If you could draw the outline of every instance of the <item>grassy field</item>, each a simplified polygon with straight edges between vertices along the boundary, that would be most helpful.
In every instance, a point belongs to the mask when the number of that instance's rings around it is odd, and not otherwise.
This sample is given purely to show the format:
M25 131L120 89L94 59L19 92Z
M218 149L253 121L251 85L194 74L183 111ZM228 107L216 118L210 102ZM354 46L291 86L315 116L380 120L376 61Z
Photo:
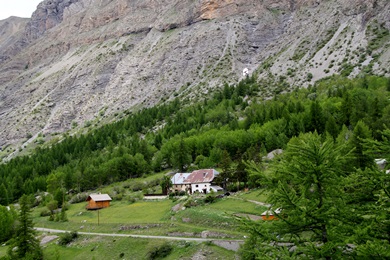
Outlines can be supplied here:
M140 201L130 204L127 202L112 202L110 207L96 211L89 211L85 209L86 203L72 204L66 212L69 221L65 222L60 222L48 221L48 217L40 217L40 212L46 208L44 207L36 208L33 213L35 226L40 227L68 230L115 233L119 231L122 226L127 226L136 224L146 226L152 224L160 224L162 227L164 223L167 223L161 219L166 219L169 215L170 209L173 204L170 200L165 200L161 201Z
M238 214L248 214L259 215L267 208L248 201L249 200L263 201L264 195L259 196L257 191L243 193L242 192L217 200L212 204L202 203L204 197L191 198L200 202L197 206L186 208L175 213L170 209L179 203L185 203L186 199L176 200L167 199L158 201L149 201L139 200L133 203L124 200L112 202L110 207L96 211L89 211L85 209L87 202L71 204L66 212L68 221L64 222L49 221L49 217L41 217L40 213L47 207L38 207L33 209L33 219L36 227L41 227L74 231L114 233L122 233L165 236L175 234L186 236L199 236L204 231L210 231L213 237L237 239L243 239L246 234L236 216ZM163 259L188 259L197 254L204 255L208 259L235 259L236 253L208 243L169 242L162 240L151 239L119 238L80 236L76 241L65 247L57 245L54 241L44 246L45 259L148 259L148 254L154 248L165 243L169 243L173 249L169 256ZM6 247L1 247L0 252L0 257L6 254ZM110 192L115 186L107 187L103 191Z
M79 231L117 233L119 232L124 233L160 235L166 235L171 232L185 232L200 233L205 230L217 230L221 232L229 233L233 236L241 237L246 234L240 229L240 224L236 219L234 215L240 213L244 213L258 215L266 208L244 200L240 200L233 198L222 198L213 203L189 208L175 213L171 212L171 208L178 203L168 199L159 201L143 201L141 200L131 204L127 202L112 202L110 207L96 211L88 211L85 209L86 203L71 204L67 212L68 222L62 222L48 221L49 217L40 217L40 213L46 207L39 207L34 209L33 214L35 226L48 228Z
M240 192L235 195L237 197L247 200L252 200L262 202L266 202L267 196L267 195L263 190L259 189L254 189L256 190L250 190L247 192Z
M4 246L0 246L0 258L6 256L8 247Z
M81 236L68 246L60 246L55 243L50 243L44 246L44 259L72 259L79 260L92 259L131 259L138 260L149 259L149 253L158 247L164 244L168 244L172 246L173 250L165 259L169 259L173 260L178 259L191 259L194 254L201 254L207 257L207 259L236 259L234 252L221 248L209 243L175 242L169 242L162 240L153 240L129 238L119 238L97 237Z

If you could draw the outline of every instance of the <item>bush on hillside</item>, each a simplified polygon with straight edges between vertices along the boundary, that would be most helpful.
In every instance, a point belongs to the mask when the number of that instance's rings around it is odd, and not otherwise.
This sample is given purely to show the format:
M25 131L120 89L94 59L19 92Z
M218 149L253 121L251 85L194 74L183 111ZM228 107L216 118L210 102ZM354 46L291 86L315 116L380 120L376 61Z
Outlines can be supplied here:
M150 259L150 260L163 258L167 256L172 252L173 248L173 246L168 243L166 243L158 247L153 248L148 254L148 259Z
M78 193L71 197L71 199L69 201L70 204L80 203L81 202L85 202L89 195L86 193Z
M214 195L208 195L204 200L205 203L211 203L215 202L216 198Z
M70 243L78 237L78 233L75 231L71 232L67 232L61 235L59 240L58 243L59 245L64 246L68 245Z

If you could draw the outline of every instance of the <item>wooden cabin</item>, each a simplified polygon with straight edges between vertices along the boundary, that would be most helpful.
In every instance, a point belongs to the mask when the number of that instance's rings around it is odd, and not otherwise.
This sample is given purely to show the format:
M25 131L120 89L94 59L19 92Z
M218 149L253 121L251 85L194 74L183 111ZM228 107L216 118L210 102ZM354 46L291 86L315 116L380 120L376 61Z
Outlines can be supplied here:
M275 211L276 214L280 214L281 213L281 209L277 208L274 212L272 210L268 210L262 213L261 216L263 220L268 221L272 220L276 220L278 219L274 214Z
M86 200L87 202L88 200L88 206L87 204L86 209L91 210L95 210L109 207L110 205L110 201L112 201L111 197L107 194L90 194Z

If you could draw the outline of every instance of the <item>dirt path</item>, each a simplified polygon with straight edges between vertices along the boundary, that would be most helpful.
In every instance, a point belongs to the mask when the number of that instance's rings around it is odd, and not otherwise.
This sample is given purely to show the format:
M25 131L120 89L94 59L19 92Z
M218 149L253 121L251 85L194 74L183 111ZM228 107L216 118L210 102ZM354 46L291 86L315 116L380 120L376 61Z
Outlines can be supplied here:
M188 241L201 242L205 242L209 241L228 250L237 251L239 247L245 240L227 240L208 238L201 238L179 237L163 236L141 235L127 234L105 233L83 232L78 232L78 234L85 235L99 236L120 237L144 238L147 239L164 239L171 240ZM71 231L64 230L52 229L36 227L35 230L42 232L55 233L65 233Z
M271 207L271 205L266 203L261 202L252 200L248 200L248 201L256 204L259 205L267 207Z
M228 197L231 199L240 200L245 201L245 200L252 203L262 206L269 207L271 207L271 204L268 204L266 203L253 200L247 200L242 198L232 197Z

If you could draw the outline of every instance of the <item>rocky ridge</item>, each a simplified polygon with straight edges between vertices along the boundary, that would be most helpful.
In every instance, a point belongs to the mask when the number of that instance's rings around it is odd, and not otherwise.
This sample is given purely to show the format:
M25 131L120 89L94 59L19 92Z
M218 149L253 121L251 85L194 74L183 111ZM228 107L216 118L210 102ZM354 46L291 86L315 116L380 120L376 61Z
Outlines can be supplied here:
M323 77L336 73L352 76L362 72L389 75L390 49L389 45L390 13L390 3L385 0L265 0L261 1L225 0L172 1L138 0L45 0L39 5L29 22L22 20L12 31L3 25L11 23L9 19L0 21L0 37L0 127L1 133L0 144L4 154L9 154L18 147L24 147L33 142L42 142L52 136L69 130L73 131L120 118L124 110L150 106L177 96L187 100L202 98L213 88L224 82L235 82L241 78L243 67L260 77L285 81L292 86L306 86ZM271 96L275 90L270 87L266 95Z

